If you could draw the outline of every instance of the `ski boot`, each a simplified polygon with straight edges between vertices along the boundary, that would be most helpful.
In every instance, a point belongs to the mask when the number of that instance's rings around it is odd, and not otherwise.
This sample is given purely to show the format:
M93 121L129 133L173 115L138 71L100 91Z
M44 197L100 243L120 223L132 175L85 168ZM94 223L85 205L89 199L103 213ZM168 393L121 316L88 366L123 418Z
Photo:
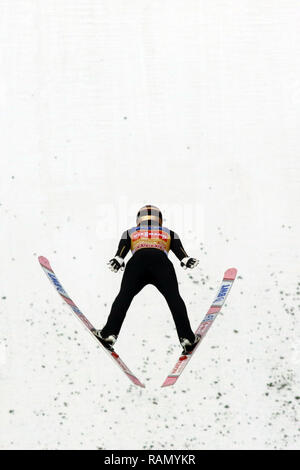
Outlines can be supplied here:
M114 350L113 346L117 339L117 336L115 335L110 335L106 337L103 337L100 329L98 330L94 329L96 330L93 330L93 333L102 345L107 349L112 352L114 351Z
M201 339L201 335L197 334L196 333L194 341L192 342L186 338L180 338L180 342L182 347L183 347L182 355L184 355L191 354L196 346L200 340Z

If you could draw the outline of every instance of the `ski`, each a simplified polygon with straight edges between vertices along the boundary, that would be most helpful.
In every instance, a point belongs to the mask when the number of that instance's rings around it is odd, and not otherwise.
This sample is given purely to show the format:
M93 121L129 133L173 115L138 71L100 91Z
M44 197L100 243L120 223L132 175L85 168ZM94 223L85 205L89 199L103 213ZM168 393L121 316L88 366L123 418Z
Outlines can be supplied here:
M75 315L83 324L93 336L97 342L104 350L113 360L117 365L126 375L132 383L136 385L141 387L145 387L140 381L130 370L115 351L111 351L103 346L94 333L95 329L94 327L69 296L62 286L52 268L46 257L40 256L38 259L40 264L44 271L50 281L62 298L72 310Z
M172 386L178 379L198 347L214 321L221 309L227 297L233 283L236 277L237 271L235 268L231 268L226 270L220 287L216 296L212 304L204 318L195 332L195 334L201 335L200 341L197 344L193 351L189 354L182 354L179 358L171 372L167 377L161 387Z

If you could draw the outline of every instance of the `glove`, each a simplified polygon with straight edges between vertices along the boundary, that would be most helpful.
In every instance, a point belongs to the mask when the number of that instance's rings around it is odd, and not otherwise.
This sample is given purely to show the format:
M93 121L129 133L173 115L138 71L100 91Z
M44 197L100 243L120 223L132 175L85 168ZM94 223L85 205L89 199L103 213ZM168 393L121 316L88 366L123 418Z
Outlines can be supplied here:
M125 267L124 259L118 256L116 256L108 262L109 269L114 272L118 272L120 268L123 271Z
M199 262L200 261L194 258L188 257L186 257L181 260L181 266L185 269L189 268L192 269L198 265Z

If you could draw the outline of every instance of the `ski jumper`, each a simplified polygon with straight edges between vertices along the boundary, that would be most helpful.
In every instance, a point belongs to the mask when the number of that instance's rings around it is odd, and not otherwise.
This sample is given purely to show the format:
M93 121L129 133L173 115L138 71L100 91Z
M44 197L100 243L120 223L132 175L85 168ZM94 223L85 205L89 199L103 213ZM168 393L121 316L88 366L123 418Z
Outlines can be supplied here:
M167 254L171 249L179 260L188 256L184 249L180 240L177 234L165 227L150 225L152 226L138 226L130 229L124 232L121 239L115 256L125 258L130 249L133 255L126 265L121 284L120 290L112 305L110 313L106 324L101 331L103 337L114 335L118 336L128 309L133 299L146 285L151 284L155 286L165 298L171 311L176 327L179 339L186 338L193 343L195 337L190 325L185 304L179 292L177 279L174 267Z

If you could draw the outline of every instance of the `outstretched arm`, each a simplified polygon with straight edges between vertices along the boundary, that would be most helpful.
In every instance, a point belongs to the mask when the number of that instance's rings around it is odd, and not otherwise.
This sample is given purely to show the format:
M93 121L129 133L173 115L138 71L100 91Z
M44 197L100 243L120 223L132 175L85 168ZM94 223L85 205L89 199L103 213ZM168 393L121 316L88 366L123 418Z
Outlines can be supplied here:
M131 242L130 237L128 231L125 231L122 235L122 236L119 243L117 251L114 258L111 259L108 263L109 267L113 272L117 272L119 269L124 270L125 265L124 260L127 254L130 249Z
M181 265L184 269L189 268L193 268L197 266L199 262L197 259L189 257L184 249L180 239L178 235L174 232L170 230L171 239L171 243L170 248L174 253L181 263Z
M120 239L117 251L115 255L124 259L129 251L130 250L131 242L131 240L128 231L125 231L122 235L121 239Z
M170 231L171 239L171 243L170 248L174 253L179 260L181 261L183 258L188 257L188 256L185 250L184 249L180 239L176 232Z

